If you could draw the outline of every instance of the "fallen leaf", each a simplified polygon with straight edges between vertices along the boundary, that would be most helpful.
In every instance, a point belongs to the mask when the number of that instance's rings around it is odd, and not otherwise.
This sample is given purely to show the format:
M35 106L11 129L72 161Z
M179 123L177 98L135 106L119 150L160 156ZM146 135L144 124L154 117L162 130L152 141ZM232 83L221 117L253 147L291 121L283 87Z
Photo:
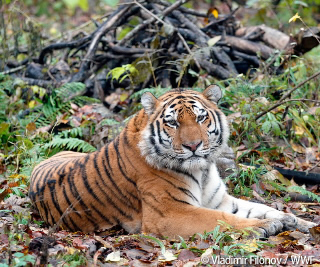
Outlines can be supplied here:
M187 249L183 249L182 251L181 249L179 256L178 255L178 260L184 261L196 258L195 254L191 251Z
M116 251L109 253L105 259L105 261L118 262L121 260L120 253L120 251Z
M242 245L240 245L242 248L249 252L254 252L258 250L258 246L255 238L251 240L242 241Z
M33 122L31 122L27 124L26 129L30 132L34 132L36 129L36 124Z
M263 198L254 190L253 189L252 193L254 197L262 203L263 203L267 202L263 199L265 198Z
M165 253L160 255L158 259L159 261L164 262L170 262L176 260L177 258L171 251L167 250L166 249Z
M221 36L216 36L212 38L207 41L209 47L211 47L215 45L219 40L220 42Z
M309 229L310 232L312 236L318 244L319 242L320 244L320 225L313 227Z

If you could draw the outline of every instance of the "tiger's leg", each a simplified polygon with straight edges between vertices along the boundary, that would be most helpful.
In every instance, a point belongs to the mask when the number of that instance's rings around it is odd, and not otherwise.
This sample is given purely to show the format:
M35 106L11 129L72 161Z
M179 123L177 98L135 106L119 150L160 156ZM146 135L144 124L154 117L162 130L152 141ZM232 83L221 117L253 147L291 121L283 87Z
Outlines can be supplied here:
M292 214L282 212L263 204L255 203L235 198L225 193L224 198L223 204L217 208L224 211L229 212L243 218L273 219L277 219L281 221L284 226L284 230L293 230L298 229L303 232L308 232L308 229L316 225L315 223L303 220L298 218Z
M251 202L235 198L231 196L227 193L227 189L218 172L214 163L210 166L209 175L210 179L209 180L204 191L203 206L211 209L224 211L230 213L231 213L243 218L273 219L280 220L283 224L285 229L298 229L304 232L308 232L308 229L316 225L316 224L298 218L292 214L288 214L270 207L266 205Z
M219 220L226 222L228 224L233 226L238 229L242 229L248 227L253 227L263 238L278 233L283 227L282 223L278 220L268 219L261 220L253 218L251 219L243 218L221 211L198 207L187 204L175 205L175 207L164 212L161 207L157 207L149 208L152 206L143 207L142 231L156 233L165 236L175 236L179 235L185 237L191 236L196 233L202 233L211 231L219 224ZM165 204L167 207L171 204Z

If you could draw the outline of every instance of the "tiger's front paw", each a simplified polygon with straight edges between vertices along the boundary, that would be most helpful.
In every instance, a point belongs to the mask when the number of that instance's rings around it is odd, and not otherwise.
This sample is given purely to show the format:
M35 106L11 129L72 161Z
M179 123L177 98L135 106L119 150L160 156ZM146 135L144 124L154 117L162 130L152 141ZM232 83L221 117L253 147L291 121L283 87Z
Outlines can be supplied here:
M312 222L308 221L298 218L297 217L298 222L296 228L300 231L305 233L309 233L309 229L313 227L317 226L317 224Z
M283 227L283 225L281 221L276 219L263 219L262 221L261 219L257 226L254 227L254 230L258 232L260 238L266 238L272 235L274 235L282 231Z
M297 229L302 232L307 233L309 232L309 228L311 228L315 226L316 224L312 222L307 221L299 218L292 214L282 213L284 212L278 211L274 211L267 213L268 216L266 217L271 218L275 218L279 220L280 220L284 227L283 228L284 232L286 230L295 230Z

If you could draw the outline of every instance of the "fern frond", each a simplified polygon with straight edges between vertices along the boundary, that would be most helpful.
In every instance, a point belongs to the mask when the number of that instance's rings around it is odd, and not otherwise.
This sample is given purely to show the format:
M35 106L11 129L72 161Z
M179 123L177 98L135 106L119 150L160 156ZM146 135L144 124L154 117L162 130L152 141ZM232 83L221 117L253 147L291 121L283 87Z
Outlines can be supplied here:
M72 99L72 102L81 107L82 106L84 106L86 104L101 103L101 101L95 98L90 97L86 96L77 96Z
M303 195L305 195L312 199L313 200L315 200L319 202L320 204L320 196L319 196L316 194L312 192L311 192L304 188L300 186L292 186L288 187L287 191L290 192L294 192L299 193Z
M85 91L85 84L78 82L74 82L70 83L67 83L62 86L61 87L56 89L55 92L57 97L64 102L65 102L77 96L82 95Z
M113 119L104 119L100 122L100 126L106 126L104 125L111 126L112 126L120 124L119 122Z
M83 132L84 128L82 127L75 127L77 128L68 129L70 130L65 130L63 131L58 134L60 137L67 138L72 137L70 138L83 137Z
M264 180L264 182L269 184L277 190L279 191L288 192L288 188L284 186L279 184L276 182L269 180Z
M44 146L44 149L57 148L61 149L60 150L60 151L65 150L74 150L84 152L93 152L97 149L85 141L77 138L62 138L58 136L57 136L49 143Z

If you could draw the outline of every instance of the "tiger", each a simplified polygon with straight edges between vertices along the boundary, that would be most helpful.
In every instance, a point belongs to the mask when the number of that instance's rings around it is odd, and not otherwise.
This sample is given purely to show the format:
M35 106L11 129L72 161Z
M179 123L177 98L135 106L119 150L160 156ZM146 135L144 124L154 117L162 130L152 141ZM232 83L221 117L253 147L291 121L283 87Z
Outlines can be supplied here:
M255 203L236 198L228 194L226 185L219 174L216 161L228 149L229 129L226 115L217 107L223 93L218 85L210 85L202 92L185 89L172 89L158 98L149 92L144 93L141 98L142 109L132 117L120 134L111 142L97 151L90 153L71 152L69 151L61 152L37 165L31 174L29 195L43 220L51 226L58 225L69 231L98 232L119 225L129 233L151 233L162 236L173 237L178 236L187 237L194 234L213 230L221 221L238 229L251 227L263 238L288 229L298 229L305 232L316 224L259 203Z

